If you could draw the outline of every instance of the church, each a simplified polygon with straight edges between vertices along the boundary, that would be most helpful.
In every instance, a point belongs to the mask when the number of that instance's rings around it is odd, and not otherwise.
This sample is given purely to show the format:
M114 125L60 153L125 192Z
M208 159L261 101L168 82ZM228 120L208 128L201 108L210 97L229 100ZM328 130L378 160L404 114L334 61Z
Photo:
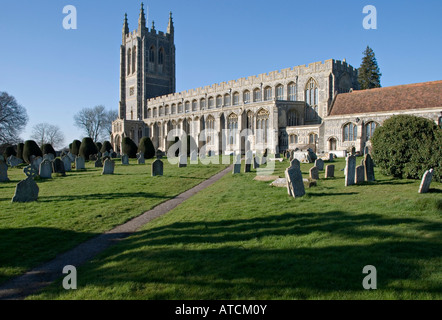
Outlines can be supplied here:
M118 117L112 124L111 143L116 151L121 152L121 142L124 137L129 137L137 144L143 136L150 137L156 148L166 152L172 138L167 134L173 130L191 136L206 153L210 151L216 154L229 154L236 152L267 150L272 154L292 150L304 150L311 148L317 153L334 153L338 156L343 156L353 148L358 152L370 145L370 140L376 127L382 125L383 121L395 114L411 114L428 118L440 123L442 112L442 81L437 81L358 91L358 70L344 61L332 59L242 78L176 93L174 26L171 12L166 33L157 31L153 22L150 29L146 27L146 19L142 3L136 31L130 32L126 15L123 26L120 53L120 97Z

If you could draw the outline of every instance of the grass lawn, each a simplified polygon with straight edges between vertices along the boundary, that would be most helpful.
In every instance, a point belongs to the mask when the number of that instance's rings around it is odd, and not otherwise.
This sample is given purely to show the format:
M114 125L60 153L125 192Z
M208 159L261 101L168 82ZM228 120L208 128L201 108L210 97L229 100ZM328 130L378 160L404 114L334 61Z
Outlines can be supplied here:
M336 161L335 179L318 181L318 186L306 190L306 196L295 199L289 197L285 188L270 187L268 182L254 181L255 173L228 175L165 215L147 224L144 228L78 269L78 289L67 291L62 288L60 280L29 299L442 299L442 184L433 182L431 193L418 195L419 180L398 180L383 176L376 170L376 182L363 185L344 187L343 160ZM377 267L377 290L364 290L361 283L366 275L361 272L366 264ZM276 175L283 176L283 171L288 164L277 163ZM309 164L302 164L303 176L308 177ZM94 223L95 215L83 218L85 223ZM122 214L120 207L113 204L114 213ZM121 186L120 192L127 192L127 186ZM58 202L57 207L66 205ZM85 195L91 191L83 190Z
M53 179L37 181L40 190L38 201L33 203L11 203L17 182L25 178L22 168L9 168L8 173L11 182L0 184L0 284L11 277L19 275L43 262L53 259L57 254L65 251L98 234L102 233L139 215L159 204L196 185L225 168L227 166L210 166L196 165L180 168L176 165L170 165L167 160L163 160L165 176L159 177L151 177L151 164L153 160L147 160L145 165L137 165L135 160L131 160L131 166L123 166L120 161L116 161L115 174L102 176L102 168L93 168L93 161L86 164L87 171L68 172L66 177L57 177L53 175Z

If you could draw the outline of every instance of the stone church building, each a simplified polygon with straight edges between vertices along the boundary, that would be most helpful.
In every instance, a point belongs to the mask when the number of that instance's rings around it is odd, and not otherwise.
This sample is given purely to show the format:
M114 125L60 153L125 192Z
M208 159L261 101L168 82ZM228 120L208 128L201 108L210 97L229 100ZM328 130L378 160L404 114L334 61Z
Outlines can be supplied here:
M147 28L144 10L142 5L136 30L130 32L126 17L124 21L120 51L120 99L118 117L112 124L111 142L115 151L120 151L122 138L129 137L136 143L144 136L150 137L156 148L166 151L168 144L167 137L169 130L178 129L193 137L200 147L206 145L206 151L212 150L217 154L222 152L228 154L234 151L257 150L268 149L272 154L289 150L313 148L317 153L333 152L340 156L353 147L359 152L367 145L376 127L382 124L384 120L395 114L414 114L440 122L442 107L442 81L415 84L358 91L357 70L346 62L332 59L289 68L180 92L175 92L175 53L173 20L171 13L166 33L156 30L153 22L151 29Z

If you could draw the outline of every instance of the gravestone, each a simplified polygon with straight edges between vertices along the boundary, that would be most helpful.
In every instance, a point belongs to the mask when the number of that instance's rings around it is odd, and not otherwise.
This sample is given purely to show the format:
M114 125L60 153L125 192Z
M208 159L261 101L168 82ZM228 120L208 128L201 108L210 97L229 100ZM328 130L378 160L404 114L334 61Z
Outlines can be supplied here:
M122 155L121 160L122 165L129 165L129 158L127 154L123 154L125 155Z
M261 158L260 165L262 165L266 164L268 155L268 151L266 148L265 151L262 157Z
M356 157L352 155L351 155L346 158L346 166L344 171L345 177L345 186L348 186L356 184L355 183L356 160Z
M323 171L324 169L324 161L322 159L318 159L316 160L315 161L315 167L317 167L319 171Z
M309 173L310 179L317 180L319 180L319 171L317 167L315 166L313 166L309 171Z
M368 181L375 181L374 166L374 164L370 154L365 154L364 158L362 162L365 168L365 180Z
M308 159L309 163L314 163L317 158L317 156L315 152L310 148L308 148L307 151L307 161Z
M302 173L300 169L300 168L296 162L295 163L294 161L293 166L291 166L285 170L285 175L287 183L287 191L289 195L295 198L297 197L301 197L306 194L305 193L304 182L303 183Z
M103 168L102 175L113 174L114 174L115 162L109 158L104 161L104 162Z
M139 152L137 155L137 163L140 164L145 164L144 152L143 154L143 152Z
M163 163L160 159L156 159L152 164L152 171L151 175L154 176L163 176Z
M293 159L290 163L290 168L294 168L296 167L300 169L300 165L301 165L300 161L297 159Z
M76 157L75 162L75 166L76 170L84 170L85 168L85 159L83 157L79 156L80 157Z
M255 156L253 159L253 169L255 169L255 170L259 168L260 164L259 166L260 161L259 157Z
M241 170L241 155L237 154L239 155L234 156L234 163L233 172L231 173L235 174L239 174Z
M250 150L246 152L245 161L245 165L244 170L245 174L247 172L251 172L251 168L253 159L253 152Z
M51 153L47 154L44 154L43 156L43 160L46 160L53 161L55 157L53 157L55 156Z
M104 166L103 165L101 158L98 158L94 163L94 167L96 168L100 168Z
M163 153L159 150L157 150L156 153L156 159L162 159L162 157Z
M12 155L7 159L7 164L8 164L12 167L18 166L18 165L23 163L23 160L16 157Z
M56 159L52 161L52 172L60 175L65 176L65 169L63 161L58 158L56 158Z
M29 202L36 201L38 198L39 189L35 181L34 182L34 177L37 176L38 172L31 164L23 169L24 172L27 178L18 183L16 187L15 193L12 199L12 202Z
M351 149L351 154L353 157L356 153L356 149L357 148L353 147Z
M425 172L422 178L421 183L419 188L418 193L427 193L429 190L432 179L434 172L434 171L435 170L431 169L426 171Z
M328 160L329 162L333 162L334 161L334 157L335 157L333 153L329 153L329 157Z
M64 166L65 172L70 172L71 170L71 162L70 157L66 155L66 156L63 157L62 160Z
M366 146L364 148L364 155L370 154L369 153L369 148L370 147Z
M190 154L190 158L191 164L198 164L198 155L196 150L192 150Z
M334 172L335 166L333 165L327 165L325 171L325 176L326 180L328 178L333 178L334 176Z
M38 156L39 157L34 157L32 161L31 159L31 164L38 173L39 171L40 165L43 160L42 157Z
M365 180L365 167L362 165L356 167L356 172L355 183L358 184L362 184Z
M179 168L183 167L187 167L187 155L183 154L180 154L179 157Z
M113 152L109 154L109 157L112 158L121 158L121 155L122 154Z
M9 180L7 173L8 169L8 167L6 163L4 161L0 160L0 182L8 182Z
M50 161L46 159L42 161L39 168L39 174L40 178L45 179L51 179L52 177L52 166L51 161Z
M75 161L76 156L70 152L66 155L69 157L69 158L71 162L72 163L76 162Z
M110 153L107 151L106 151L101 155L104 157L110 157Z

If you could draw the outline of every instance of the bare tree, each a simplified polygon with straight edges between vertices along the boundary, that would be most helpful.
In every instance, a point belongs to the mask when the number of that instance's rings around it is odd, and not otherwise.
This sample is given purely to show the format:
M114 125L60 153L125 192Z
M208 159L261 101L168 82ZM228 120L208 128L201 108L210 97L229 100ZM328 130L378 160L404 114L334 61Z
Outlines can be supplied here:
M103 137L104 140L110 139L109 138L112 133L112 122L117 119L118 115L118 111L116 110L108 110L110 111L106 112L105 126L106 133L106 137Z
M26 126L28 119L26 109L17 103L16 99L5 92L0 92L0 144L5 143L9 143L14 144L20 141L19 134L24 128Z
M116 119L117 114L114 110L106 111L104 106L100 105L91 108L84 108L77 113L74 117L74 121L75 125L84 131L88 137L90 137L96 142L102 138L106 138L112 131L111 125L112 121Z
M64 136L62 132L58 126L45 123L39 123L33 127L31 138L37 142L41 148L44 144L51 144L55 148L61 147L64 141Z

